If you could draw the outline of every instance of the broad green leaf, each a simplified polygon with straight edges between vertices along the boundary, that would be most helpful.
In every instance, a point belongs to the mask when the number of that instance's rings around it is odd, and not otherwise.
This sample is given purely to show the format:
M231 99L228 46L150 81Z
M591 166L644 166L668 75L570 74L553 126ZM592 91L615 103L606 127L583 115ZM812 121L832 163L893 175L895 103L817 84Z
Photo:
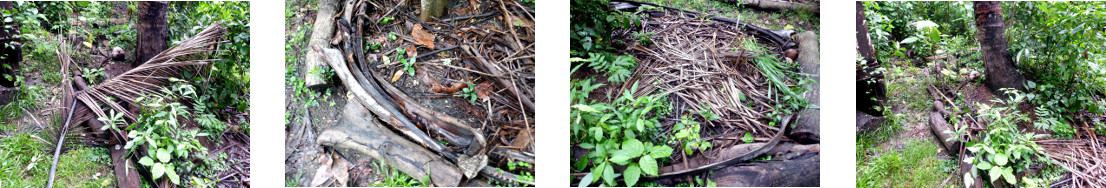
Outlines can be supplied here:
M976 167L983 170L988 170L992 168L993 167L990 163L985 161L981 161L980 164L976 164Z
M915 36L910 36L912 37L909 37L900 42L902 44L907 44L915 42L920 39L921 38L919 38Z
M620 165L624 165L628 163L629 161L630 160L634 158L632 155L632 151L622 150L617 150L611 154L611 158L608 161L613 162Z
M995 165L1000 166L1005 166L1005 165L1008 161L1008 156L1004 153L1000 153L997 153L994 155L994 159Z
M605 163L606 167L604 169L604 173L603 178L609 186L610 185L615 185L615 174L613 168L609 163Z
M1005 168L1002 175L1003 175L1003 178L1006 179L1007 183L1011 184L1015 184L1017 183L1013 173L1013 168Z
M649 155L654 158L660 158L667 157L671 155L674 149L666 145L659 145L653 147Z
M595 148L593 144L589 143L582 143L578 145L581 148L586 149L590 149L588 150Z
M658 165L655 159L651 157L642 157L639 162L638 165L639 163L641 169L645 174L654 176L658 175Z
M597 177L594 177L593 182L603 178L605 170L605 168L607 165L608 167L607 162L605 162L601 164L594 167L593 166L592 173Z
M574 108L581 111L594 113L598 113L599 111L595 109L590 106L582 104L577 104L572 106Z
M602 128L598 127L593 127L589 129L592 131L592 135L596 141L600 141L603 137L603 132Z
M634 186L637 182L641 174L641 170L638 166L634 165L630 165L623 173L624 182L626 183L626 186L630 187Z
M1000 167L991 168L991 169L988 174L990 178L990 182L993 182L999 179L1002 175L1001 173L1002 173L1001 167Z
M171 157L170 152L164 148L159 148L157 151L157 159L163 163L167 163L170 161Z
M166 171L166 177L168 177L173 184L181 185L180 184L179 175L172 169L170 169Z
M165 166L161 163L155 163L151 169L151 173L153 177L155 180L159 178L165 174Z
M150 166L154 163L152 159L148 157L142 157L139 161L139 163L145 166Z
M642 143L638 140L634 139L631 139L624 141L622 145L622 149L630 152L630 156L631 158L638 157L642 155L645 149L643 143Z
M578 187L586 187L590 185L594 180L594 174L598 172L592 172L590 173L589 173L583 177L577 186Z

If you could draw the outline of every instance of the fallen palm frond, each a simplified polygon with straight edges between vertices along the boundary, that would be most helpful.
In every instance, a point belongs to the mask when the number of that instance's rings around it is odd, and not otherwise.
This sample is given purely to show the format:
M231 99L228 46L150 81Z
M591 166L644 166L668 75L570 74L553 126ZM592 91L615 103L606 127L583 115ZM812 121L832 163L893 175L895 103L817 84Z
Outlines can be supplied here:
M753 131L762 135L767 135L779 128L762 123L768 118L764 115L773 110L775 102L770 96L770 87L760 82L767 78L752 61L766 61L759 58L754 60L752 54L763 53L772 53L762 49L752 49L736 45L737 41L753 40L750 35L745 34L734 25L694 17L686 14L670 13L660 17L644 19L641 33L652 33L647 37L652 45L634 46L632 54L639 60L639 66L630 80L623 83L622 90L626 89L634 83L639 83L643 88L633 95L640 96L653 93L658 90L662 91L661 95L669 95L672 100L675 113L697 113L708 112L721 117L710 124ZM768 80L779 80L780 78L767 77Z
M124 116L132 120L136 120L135 116L114 100L118 99L133 105L136 98L146 95L163 95L162 90L171 83L170 79L179 77L184 70L203 66L213 59L206 59L218 50L218 45L223 42L224 28L216 22L194 36L184 41L178 46L166 50L137 67L91 88L81 91L74 91L68 74L63 74L63 86L66 95L63 99L63 104L69 105L64 123L55 126L52 136L56 136L56 139L52 138L46 141L54 140L56 145L47 187L52 187L57 164L66 138L74 127L72 122L82 122L88 119L93 114L97 117L109 117L102 106L107 106L117 112L122 112ZM68 71L72 61L65 43L63 42L56 51L63 71ZM78 109L78 100L84 105Z
M225 29L216 22L194 36L182 42L178 45L160 53L141 65L122 74L86 90L76 93L75 97L84 104L98 117L107 117L107 113L101 106L106 106L118 112L122 112L128 119L135 120L136 116L122 107L116 100L122 101L133 104L136 98L146 95L164 95L160 91L170 84L170 78L179 78L184 70L191 68L196 68L207 64L214 59L207 59L218 50L218 45L222 43ZM81 115L88 112L76 112Z
M1066 176L1052 186L1079 187L1102 187L1106 184L1106 180L1101 178L1106 176L1106 168L1102 168L1106 163L1103 159L1106 155L1106 148L1102 147L1103 143L1091 136L1092 140L1047 140L1037 141L1037 144L1044 148L1044 153L1058 165L1070 172L1070 176Z

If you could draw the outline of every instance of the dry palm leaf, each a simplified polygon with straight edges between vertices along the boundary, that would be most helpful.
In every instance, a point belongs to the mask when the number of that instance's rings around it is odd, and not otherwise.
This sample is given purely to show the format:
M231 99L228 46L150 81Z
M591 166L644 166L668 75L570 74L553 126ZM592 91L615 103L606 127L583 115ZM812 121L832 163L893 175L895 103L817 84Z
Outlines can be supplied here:
M222 43L225 29L216 22L194 36L182 42L177 46L162 52L141 65L122 74L86 90L76 93L76 98L85 105L98 117L108 117L102 106L106 106L118 112L122 112L127 119L136 120L135 116L114 101L115 98L133 104L136 98L145 95L162 95L161 89L170 84L170 78L179 78L182 71L192 68L201 67L215 59L207 59L218 50L218 45ZM76 112L81 115L90 112Z

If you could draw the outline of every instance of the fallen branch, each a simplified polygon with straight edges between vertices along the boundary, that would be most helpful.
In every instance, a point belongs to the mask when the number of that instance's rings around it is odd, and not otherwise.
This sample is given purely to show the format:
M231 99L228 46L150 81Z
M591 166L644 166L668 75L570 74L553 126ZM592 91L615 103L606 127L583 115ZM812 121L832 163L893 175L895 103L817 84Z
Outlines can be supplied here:
M458 186L463 176L458 168L438 155L390 131L382 125L373 120L373 115L364 108L363 101L353 98L343 110L343 116L338 125L321 132L318 137L317 143L341 149L351 150L371 157L380 160L414 178L421 180L428 176L432 183L436 186L443 186L447 187Z
M736 4L740 4L746 6L750 6L763 9L774 10L805 10L814 13L819 13L819 7L816 5L788 2L784 1L770 0L723 0L726 2Z
M727 166L747 161L760 156L766 153L777 145L789 126L789 121L794 115L787 116L780 125L781 130L776 133L769 142L763 143L758 143L735 145L730 147L717 149L712 150L714 157L709 157L703 154L701 154L693 158L685 159L692 167L687 168L682 165L670 165L659 168L660 175L653 177L646 176L647 179L668 178L686 175L718 169ZM722 156L733 156L728 158Z

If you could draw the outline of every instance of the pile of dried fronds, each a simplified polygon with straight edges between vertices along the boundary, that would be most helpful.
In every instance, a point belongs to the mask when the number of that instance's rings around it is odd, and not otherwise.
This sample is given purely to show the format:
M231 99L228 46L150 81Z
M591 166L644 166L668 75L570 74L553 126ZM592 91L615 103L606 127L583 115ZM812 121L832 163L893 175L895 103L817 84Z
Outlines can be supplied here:
M1052 186L1066 185L1068 187L1103 187L1106 183L1106 179L1101 178L1106 176L1106 168L1103 167L1106 163L1103 159L1106 157L1106 148L1103 147L1104 143L1098 140L1094 135L1090 139L1078 140L1042 140L1035 142L1042 147L1049 158L1055 160L1057 165L1069 171L1071 175L1066 175Z
M658 90L671 97L675 113L710 111L722 118L708 124L730 128L738 128L754 132L760 135L768 135L779 128L762 123L769 119L764 115L773 110L777 102L765 80L769 78L758 67L754 54L773 53L762 49L751 49L734 44L744 40L753 40L752 36L748 35L735 25L696 17L687 14L668 12L665 16L643 19L642 33L652 33L656 35L647 36L654 44L645 46L636 45L631 48L640 65L633 77L621 86L625 90L636 82L643 88L634 95L639 96L653 93Z

